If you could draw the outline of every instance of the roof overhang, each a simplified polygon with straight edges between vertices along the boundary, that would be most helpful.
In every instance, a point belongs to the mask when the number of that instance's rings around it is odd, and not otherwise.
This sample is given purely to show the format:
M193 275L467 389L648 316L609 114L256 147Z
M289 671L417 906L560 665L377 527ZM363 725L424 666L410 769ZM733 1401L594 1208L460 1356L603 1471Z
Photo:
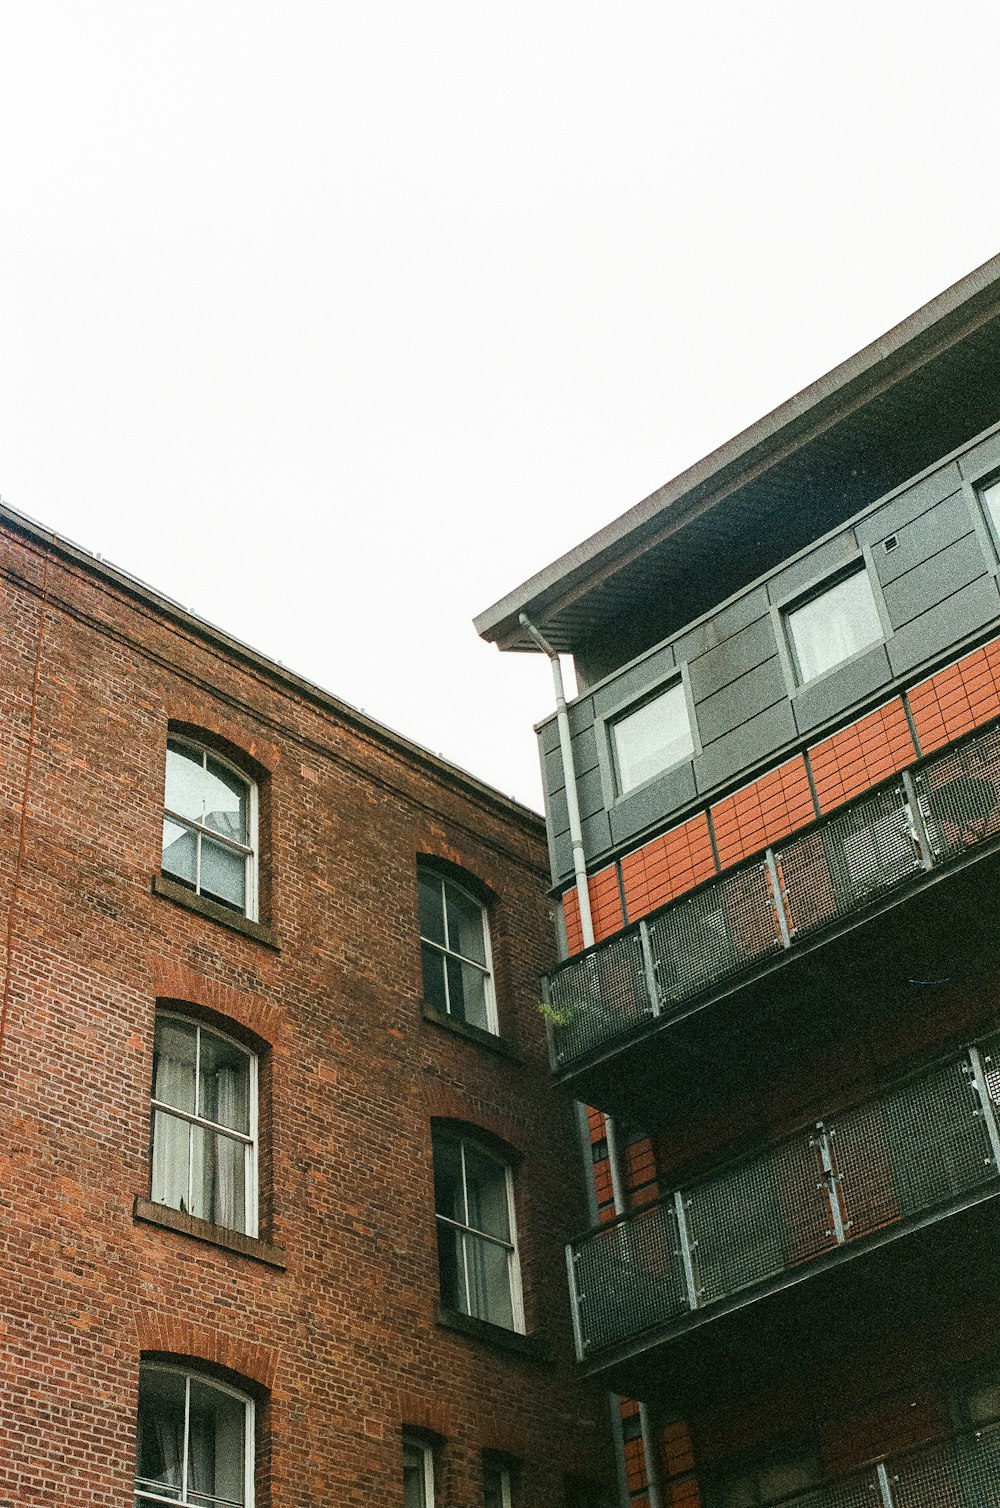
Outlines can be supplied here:
M919 433L929 427L919 417L943 391L955 395L951 427L945 424L934 440L940 455L988 425L977 410L970 418L970 434L948 440L960 427L959 394L980 389L983 370L1000 371L1000 259L997 255L886 333L549 565L474 619L480 636L506 650L537 650L518 620L524 612L558 650L573 653L608 627L624 604L642 602L656 583L702 567L730 540L741 548L749 519L763 517L799 482L840 478L847 458L871 437L873 420L880 437L913 416L909 454L920 460ZM876 464L872 468L873 498L901 481ZM817 525L813 538L837 523L835 506L828 517L811 502ZM854 495L842 514L849 517L871 499ZM801 526L779 559L801 545ZM731 506L738 492L747 492L747 509ZM921 466L899 457L916 472L935 458L930 454ZM943 364L930 383L927 369L939 362ZM691 538L691 559L685 558L685 535ZM770 478L776 495L763 499Z

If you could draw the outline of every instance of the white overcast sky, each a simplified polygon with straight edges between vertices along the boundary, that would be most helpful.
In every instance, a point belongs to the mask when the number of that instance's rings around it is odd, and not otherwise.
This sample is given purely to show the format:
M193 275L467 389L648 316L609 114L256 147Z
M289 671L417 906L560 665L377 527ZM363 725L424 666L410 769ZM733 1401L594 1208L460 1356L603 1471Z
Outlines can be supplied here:
M529 804L540 803L532 723L552 708L548 666L534 657L501 655L475 638L471 616L1000 249L998 57L1000 10L995 3L753 3L520 0L269 0L0 0L0 491L5 501L136 574L237 636Z

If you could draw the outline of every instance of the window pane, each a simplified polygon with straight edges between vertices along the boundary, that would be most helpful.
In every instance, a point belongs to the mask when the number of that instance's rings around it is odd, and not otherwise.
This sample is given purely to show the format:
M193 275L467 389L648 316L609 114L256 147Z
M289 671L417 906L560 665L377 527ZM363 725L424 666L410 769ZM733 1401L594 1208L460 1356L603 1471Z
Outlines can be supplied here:
M451 1014L485 1030L491 1030L488 1012L487 982L489 976L473 965L452 961L455 965L454 971L449 970ZM459 1003L456 1009L456 997Z
M445 956L424 944L422 952L423 990L425 1000L445 1014L448 1010L448 1002L445 981Z
M191 1134L192 1180L192 1214L229 1229L246 1231L245 1171L247 1154L244 1145L223 1134L210 1131L195 1125Z
M464 1239L469 1284L470 1312L477 1317L509 1329L513 1329L513 1313L510 1286L509 1261L507 1249L480 1237L466 1235Z
M795 651L801 681L806 682L822 674L861 650L881 640L883 635L871 583L866 570L861 570L789 613L787 620Z
M506 1168L468 1141L465 1145L466 1163L466 1179L469 1205L467 1223L480 1230L505 1240L510 1240L509 1203Z
M189 1173L191 1123L157 1110L153 1114L151 1172L151 1201L190 1214Z
M193 1503L205 1508L218 1503L244 1505L246 1442L245 1435L246 1407L243 1401L192 1378L190 1388L190 1405L188 1467L189 1494Z
M208 756L205 775L203 824L213 830L237 842L246 844L248 829L248 794L247 783L239 776Z
M436 876L421 872L418 877L419 897L420 934L423 938L436 942L443 946L445 942L444 916L441 879Z
M138 1417L137 1488L147 1488L169 1498L179 1499L182 1482L182 1464L184 1435L185 1379L182 1374L144 1368L141 1373Z
M198 1113L205 1118L230 1129L249 1135L249 1054L237 1045L206 1031L202 1031L200 1064Z
M404 1490L404 1508L433 1508L432 1497L428 1490L427 1450L423 1446L412 1444L404 1444L403 1474Z
M245 907L245 890L246 860L244 856L224 847L207 837L202 837L200 893L231 905L242 911Z
M158 1016L155 1024L153 1067L153 1096L158 1100L177 1109L191 1113L195 1111L195 1079L197 1032L194 1024L166 1016Z
M509 1473L507 1468L492 1462L487 1462L484 1467L484 1508L510 1508L510 1492Z
M165 788L165 805L167 809L195 821L201 821L204 807L204 780L203 757L201 753L172 742L168 743Z
M462 1223L467 1221L462 1183L460 1143L442 1137L434 1142L434 1153L435 1208L437 1213Z
M440 1289L441 1302L446 1306L464 1314L469 1312L465 1288L464 1268L462 1258L462 1233L453 1227L438 1221L437 1225Z
M988 510L995 533L1000 537L1000 480L983 489L980 495Z
M690 757L693 752L693 742L683 685L677 684L614 723L612 728L620 792L625 793L657 774Z
M486 961L482 907L454 886L446 886L448 945L451 951L456 952L485 966Z
M194 887L197 879L197 837L195 833L166 817L163 826L162 855L162 871Z

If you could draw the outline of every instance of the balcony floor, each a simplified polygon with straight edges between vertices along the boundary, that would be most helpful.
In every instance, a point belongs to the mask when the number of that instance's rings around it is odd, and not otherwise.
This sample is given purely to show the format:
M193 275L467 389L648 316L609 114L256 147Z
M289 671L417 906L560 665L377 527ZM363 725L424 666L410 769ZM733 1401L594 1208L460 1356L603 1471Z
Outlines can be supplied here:
M815 1059L847 1033L867 1033L905 1016L919 995L922 1006L932 992L974 982L1000 963L1000 844L992 843L944 869L923 874L866 911L827 931L777 954L747 977L684 1007L682 1013L660 1019L586 1063L557 1073L555 1082L576 1099L614 1116L622 1125L650 1129L682 1122L694 1112L703 1118L737 1098L751 1097L794 1067ZM966 1024L949 1008L949 1030L960 1034Z
M753 1289L690 1315L681 1329L675 1323L668 1333L647 1332L584 1364L585 1373L608 1390L655 1404L661 1411L687 1416L698 1411L738 1405L741 1398L799 1388L819 1375L863 1376L874 1349L926 1350L932 1371L972 1322L973 1333L995 1333L1000 1317L1000 1190L993 1186L957 1211L934 1214L917 1227L892 1229L853 1248L842 1248L824 1264L812 1262L763 1291Z

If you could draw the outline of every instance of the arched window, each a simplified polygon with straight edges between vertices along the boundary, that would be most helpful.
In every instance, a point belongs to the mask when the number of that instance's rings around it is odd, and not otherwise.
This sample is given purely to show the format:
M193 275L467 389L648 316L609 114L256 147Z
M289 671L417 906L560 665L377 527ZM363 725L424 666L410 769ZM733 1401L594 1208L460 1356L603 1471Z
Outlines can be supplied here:
M228 761L194 743L171 736L167 748L162 855L162 872L192 891L255 920L257 915L257 790L253 782Z
M436 1214L441 1300L445 1307L511 1330L524 1330L514 1217L512 1176L509 1163L496 1151L466 1134L444 1128L435 1131L433 1141Z
M157 1363L143 1363L140 1372L137 1455L134 1508L150 1504L188 1505L192 1508L253 1508L254 1404L249 1397L200 1373Z
M479 899L449 875L422 863L419 868L419 906L424 999L440 1012L494 1034L498 1031L493 981L489 932L485 908Z
M195 1021L168 1010L157 1011L153 1061L151 1136L151 1200L232 1230L253 1236L257 1235L257 1055L238 1042Z

